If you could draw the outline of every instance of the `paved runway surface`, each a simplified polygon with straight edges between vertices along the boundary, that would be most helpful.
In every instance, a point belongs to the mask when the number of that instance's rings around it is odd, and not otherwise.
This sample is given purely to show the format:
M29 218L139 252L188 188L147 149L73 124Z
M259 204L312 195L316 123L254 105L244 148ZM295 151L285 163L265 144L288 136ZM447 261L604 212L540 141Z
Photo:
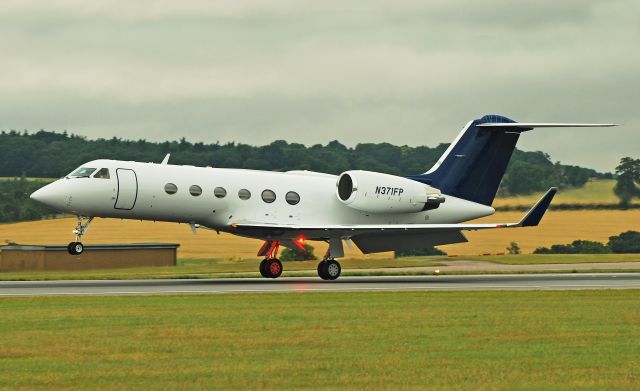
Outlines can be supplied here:
M255 279L168 280L47 281L35 282L0 282L0 296L96 295L127 295L172 294L234 293L247 292L285 292L386 291L451 290L568 290L591 289L640 289L640 273L603 273L585 274L572 274L493 275L453 276L391 276L369 277L344 277L332 282L323 281L316 277L282 278L277 280Z

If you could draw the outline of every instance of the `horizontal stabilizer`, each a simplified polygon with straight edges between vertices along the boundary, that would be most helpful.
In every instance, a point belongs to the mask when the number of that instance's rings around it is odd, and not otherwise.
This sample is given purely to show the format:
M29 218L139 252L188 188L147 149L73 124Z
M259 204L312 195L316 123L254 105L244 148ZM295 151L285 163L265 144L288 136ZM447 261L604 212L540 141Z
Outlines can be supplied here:
M609 127L618 126L618 124L605 124L583 123L514 123L506 123L503 122L499 123L484 123L475 125L479 127L500 130L526 131L536 128L553 128L584 127Z

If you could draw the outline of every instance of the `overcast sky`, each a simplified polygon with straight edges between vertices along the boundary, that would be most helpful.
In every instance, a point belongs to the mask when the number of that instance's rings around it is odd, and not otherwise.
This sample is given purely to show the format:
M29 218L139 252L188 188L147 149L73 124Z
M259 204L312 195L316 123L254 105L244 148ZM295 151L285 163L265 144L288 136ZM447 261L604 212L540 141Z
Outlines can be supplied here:
M260 145L279 139L311 145L336 139L349 146L369 142L432 146L452 140L466 122L487 113L502 114L523 122L617 122L624 127L597 129L541 129L526 133L518 144L521 149L548 151L554 160L611 171L622 156L640 157L640 0L452 1L448 0L338 1L269 0L227 1L2 0L0 7L0 129L65 130L92 138L113 136L154 140L231 141Z

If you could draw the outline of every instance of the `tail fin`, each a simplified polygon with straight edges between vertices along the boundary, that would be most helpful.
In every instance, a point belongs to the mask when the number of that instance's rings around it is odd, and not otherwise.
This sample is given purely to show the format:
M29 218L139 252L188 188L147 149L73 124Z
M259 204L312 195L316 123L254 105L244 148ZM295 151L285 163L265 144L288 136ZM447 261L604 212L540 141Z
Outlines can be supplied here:
M547 123L518 123L508 118L497 115L485 115L481 119L471 120L432 168L424 174L413 175L408 178L427 184L439 189L442 193L486 205L491 205L495 196L519 137L522 132L538 127L581 127L616 126L612 124L569 124Z

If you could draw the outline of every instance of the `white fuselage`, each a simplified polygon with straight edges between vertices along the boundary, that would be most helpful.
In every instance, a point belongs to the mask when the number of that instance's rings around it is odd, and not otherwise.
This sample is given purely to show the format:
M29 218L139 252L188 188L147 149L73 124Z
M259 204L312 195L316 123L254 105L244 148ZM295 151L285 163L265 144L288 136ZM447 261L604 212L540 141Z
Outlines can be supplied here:
M494 208L449 196L437 209L410 213L369 213L355 209L341 202L336 193L337 176L305 171L278 172L186 166L110 160L95 160L82 165L96 169L107 168L110 174L108 179L89 177L80 178L68 177L62 178L40 190L34 196L62 212L83 216L133 219L190 223L218 230L233 232L230 228L233 223L250 222L303 225L343 224L394 224L457 223L493 214ZM276 200L270 203L264 201L261 194L265 189L275 192ZM289 191L299 194L299 202L292 206L284 197ZM189 188L195 184L202 189L201 195L192 195ZM169 195L165 190L166 184L174 184L178 191ZM239 193L243 188L251 193L249 199L240 199ZM223 188L226 194L223 198L213 194L215 188Z

